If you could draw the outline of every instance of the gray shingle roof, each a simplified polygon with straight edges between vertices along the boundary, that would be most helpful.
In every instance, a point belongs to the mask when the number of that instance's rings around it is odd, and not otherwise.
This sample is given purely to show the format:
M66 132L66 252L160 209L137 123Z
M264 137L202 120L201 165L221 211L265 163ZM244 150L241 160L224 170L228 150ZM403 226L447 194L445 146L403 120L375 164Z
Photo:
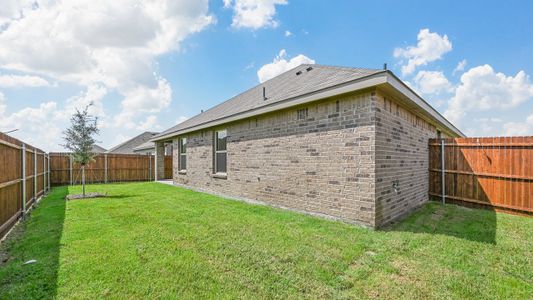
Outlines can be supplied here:
M153 138L166 135L189 128L262 107L327 88L348 82L385 71L381 70L358 68L351 68L327 66L312 64L303 64L258 85L212 108L181 123L161 133ZM263 86L265 90L266 101L263 98Z
M135 153L135 151L151 149L155 149L155 145L154 142L148 141L132 149Z
M138 146L146 142L147 142L157 134L156 132L145 132L132 138L114 147L107 151L107 153L133 154L134 154L133 149Z
M93 153L103 153L107 151L106 149L98 145L94 144L92 150Z

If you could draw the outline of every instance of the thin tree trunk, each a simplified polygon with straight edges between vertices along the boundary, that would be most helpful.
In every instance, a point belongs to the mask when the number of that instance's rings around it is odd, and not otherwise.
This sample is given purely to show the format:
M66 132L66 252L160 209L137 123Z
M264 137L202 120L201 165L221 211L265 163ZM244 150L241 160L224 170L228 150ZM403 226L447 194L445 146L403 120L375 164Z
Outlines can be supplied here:
M85 165L82 165L82 192L84 199L86 194L85 191Z

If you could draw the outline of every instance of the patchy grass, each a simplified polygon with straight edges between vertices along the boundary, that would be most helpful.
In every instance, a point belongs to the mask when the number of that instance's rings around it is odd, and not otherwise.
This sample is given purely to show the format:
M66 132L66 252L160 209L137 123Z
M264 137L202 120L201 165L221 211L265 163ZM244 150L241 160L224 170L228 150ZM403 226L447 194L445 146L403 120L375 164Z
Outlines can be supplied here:
M262 206L252 205L156 183L90 185L89 191L107 192L108 196L103 198L65 202L63 197L70 192L79 192L79 187L56 187L32 214L0 248L10 259L0 265L0 299L69 298L91 299L98 298L387 298L391 299L494 298L529 298L533 293L533 219L434 203L430 203L404 221L380 231L373 231L355 226ZM36 264L22 265L28 259L37 259Z

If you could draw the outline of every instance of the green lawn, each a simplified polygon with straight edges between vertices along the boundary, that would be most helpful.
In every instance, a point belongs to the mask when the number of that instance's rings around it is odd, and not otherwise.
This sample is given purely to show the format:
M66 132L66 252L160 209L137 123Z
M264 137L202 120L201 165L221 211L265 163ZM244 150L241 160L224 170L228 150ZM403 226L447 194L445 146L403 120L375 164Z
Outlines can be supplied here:
M92 185L88 190L107 192L109 197L90 200L63 201L68 192L79 192L80 187L56 188L0 248L5 261L0 263L0 299L66 298L71 299L117 298L121 299L158 298L364 298L412 299L473 298L525 299L533 295L533 218L520 217L488 211L467 209L456 206L430 203L401 223L381 231L374 231L355 226L262 206L252 205L156 183ZM22 265L29 259L37 259L37 264Z

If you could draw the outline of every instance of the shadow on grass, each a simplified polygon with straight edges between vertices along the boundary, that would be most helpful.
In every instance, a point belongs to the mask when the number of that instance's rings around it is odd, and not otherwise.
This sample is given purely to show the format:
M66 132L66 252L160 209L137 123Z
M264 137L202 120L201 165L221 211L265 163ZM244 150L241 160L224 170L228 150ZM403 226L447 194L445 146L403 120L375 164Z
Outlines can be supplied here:
M67 187L56 187L51 192L14 230L7 239L0 246L0 251L6 255L8 261L0 262L0 299L50 299L56 296L62 231L65 217L66 204L65 197L68 192ZM31 259L37 262L30 264L23 264Z
M403 221L391 224L381 229L384 231L401 231L417 233L436 234L446 235L473 241L491 244L496 244L497 217L495 210L468 208L452 204L442 204L434 201L430 201Z

